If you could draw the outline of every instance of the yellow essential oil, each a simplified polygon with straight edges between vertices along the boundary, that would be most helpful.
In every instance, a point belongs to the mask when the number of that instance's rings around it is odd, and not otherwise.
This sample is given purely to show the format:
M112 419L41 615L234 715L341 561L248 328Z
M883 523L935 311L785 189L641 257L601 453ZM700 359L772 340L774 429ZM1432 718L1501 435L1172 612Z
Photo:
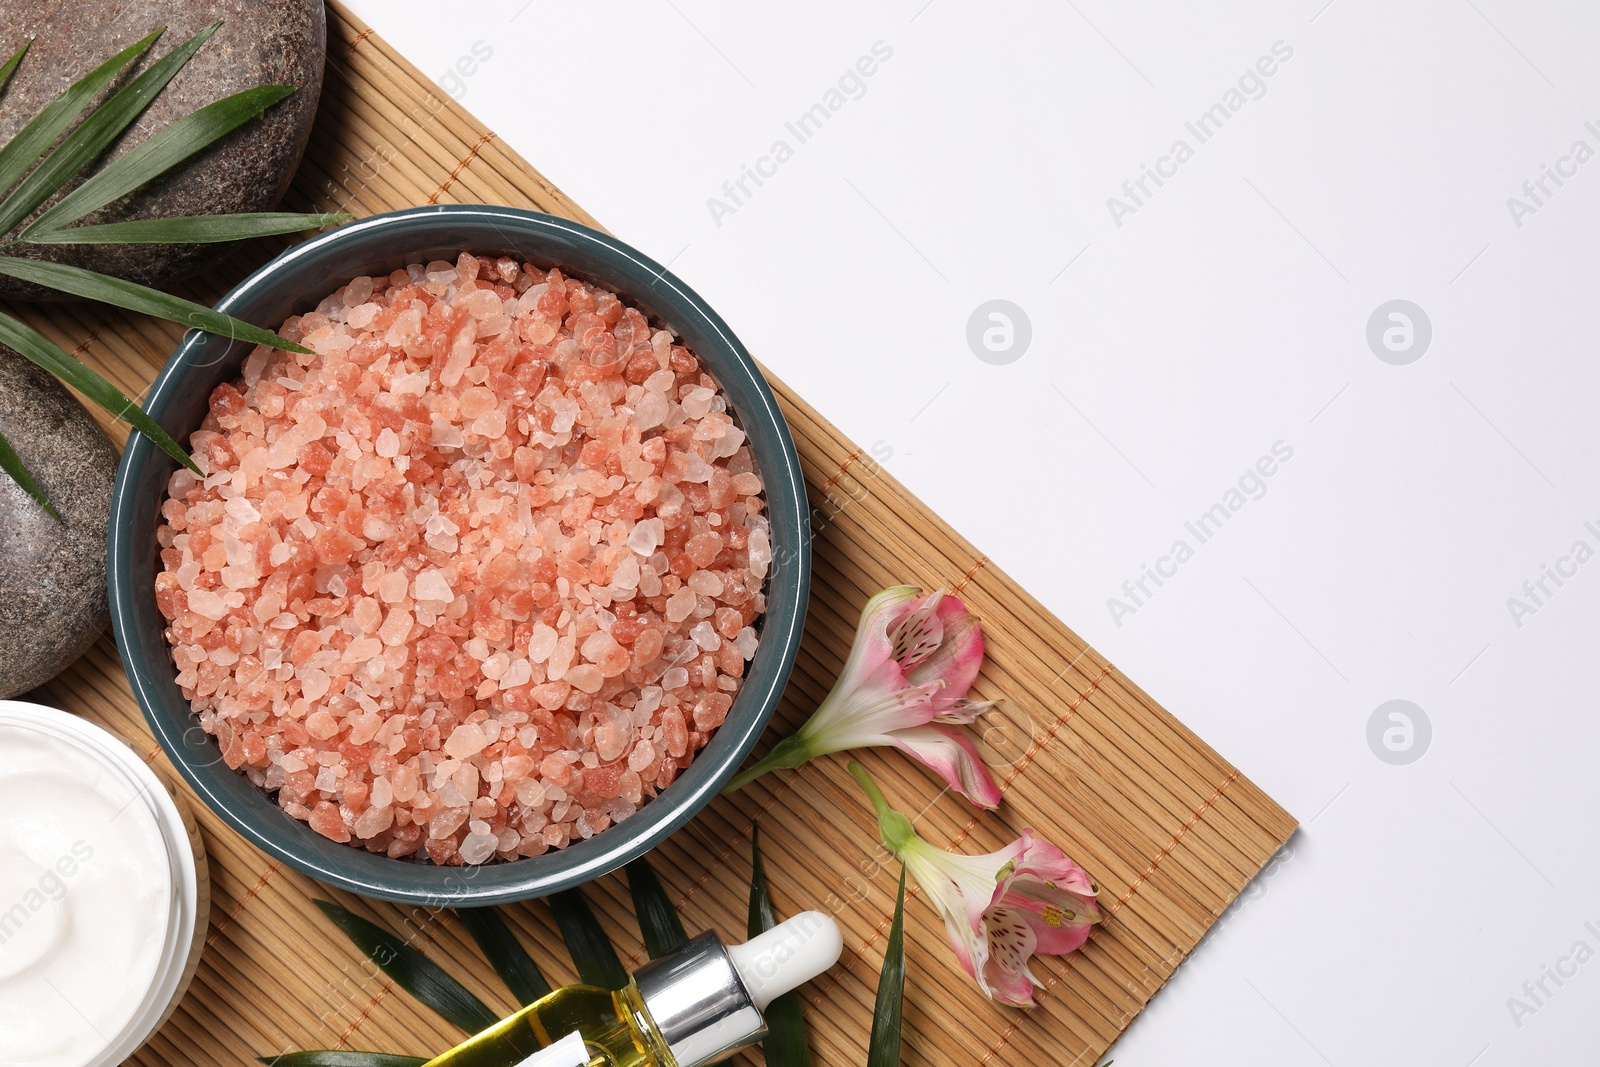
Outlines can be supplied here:
M651 1067L656 1064L675 1065L662 1035L647 1013L635 982L616 992L582 984L556 990L458 1047L431 1061L426 1067L513 1067L572 1033L577 1033L590 1056L573 1064L553 1063L550 1067L576 1067L579 1063L594 1067Z

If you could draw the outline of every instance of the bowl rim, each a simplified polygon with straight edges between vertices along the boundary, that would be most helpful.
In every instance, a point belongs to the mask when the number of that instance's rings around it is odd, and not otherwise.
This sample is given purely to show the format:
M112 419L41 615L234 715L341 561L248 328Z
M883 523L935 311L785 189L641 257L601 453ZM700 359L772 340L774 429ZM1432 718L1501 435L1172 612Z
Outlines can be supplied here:
M647 853L684 825L714 799L758 741L791 675L803 630L811 579L810 507L793 438L768 381L748 351L708 303L662 265L615 238L568 219L533 211L492 205L452 204L400 209L349 222L285 250L232 288L214 307L226 314L264 298L302 266L313 270L322 256L363 242L373 243L372 261L408 255L408 245L449 243L449 230L462 223L486 224L503 234L507 248L538 245L541 237L578 246L640 278L656 304L670 304L671 316L651 308L682 334L687 316L710 337L756 404L741 403L736 410L741 423L764 422L777 446L758 459L776 529L778 508L796 532L795 545L782 547L788 564L768 573L769 607L780 580L793 609L781 616L763 615L762 650L775 649L776 670L758 687L747 677L734 702L757 710L746 719L725 721L713 740L732 730L735 742L712 774L693 775L705 752L676 781L626 822L538 857L474 866L440 866L409 859L396 859L320 838L307 824L283 813L263 790L261 811L239 812L221 788L222 776L241 777L218 759L203 765L189 758L184 734L196 727L187 704L181 717L168 714L131 636L139 622L131 576L137 539L128 522L136 501L135 477L151 462L171 462L147 437L131 433L119 465L110 510L107 557L112 629L130 685L146 721L177 770L215 814L263 852L320 881L364 896L427 906L477 906L530 899L591 881ZM194 429L166 426L163 417L193 371L206 365L195 360L208 343L241 344L193 329L175 349L149 388L144 408L181 441ZM635 303L650 303L617 279L580 269ZM317 848L320 858L287 842L301 840L295 830L348 854ZM539 875L540 858L565 855L580 857L549 875ZM519 255L560 265L562 257L523 247ZM482 241L463 241L462 252L483 247ZM264 828L262 812L284 822ZM726 387L727 370L713 369Z

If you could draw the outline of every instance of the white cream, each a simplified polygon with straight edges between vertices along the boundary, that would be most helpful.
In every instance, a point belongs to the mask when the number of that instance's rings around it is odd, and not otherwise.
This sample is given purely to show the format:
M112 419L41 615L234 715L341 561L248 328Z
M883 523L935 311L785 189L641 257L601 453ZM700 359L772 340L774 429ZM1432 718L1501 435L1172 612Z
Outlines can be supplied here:
M173 877L168 847L142 783L89 746L25 723L0 721L0 1067L82 1067L103 1054L141 1009L162 965L172 921Z

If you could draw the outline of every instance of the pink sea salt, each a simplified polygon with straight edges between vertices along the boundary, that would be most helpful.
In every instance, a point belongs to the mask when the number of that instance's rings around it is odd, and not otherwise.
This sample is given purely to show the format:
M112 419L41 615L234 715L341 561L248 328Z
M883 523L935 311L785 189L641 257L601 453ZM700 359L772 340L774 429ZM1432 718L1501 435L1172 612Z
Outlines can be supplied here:
M772 556L759 471L720 387L673 335L609 292L525 264L462 256L354 281L281 329L315 355L255 349L239 381L218 387L190 448L205 477L176 471L163 506L156 593L181 688L227 762L324 836L375 852L454 865L517 859L605 831L671 783L724 719L752 655Z

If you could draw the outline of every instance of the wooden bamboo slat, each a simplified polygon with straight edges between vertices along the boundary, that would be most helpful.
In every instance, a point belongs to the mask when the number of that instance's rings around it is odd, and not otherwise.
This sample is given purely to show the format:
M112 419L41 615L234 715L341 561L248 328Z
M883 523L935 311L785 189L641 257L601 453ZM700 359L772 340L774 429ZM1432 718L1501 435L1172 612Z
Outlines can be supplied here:
M977 694L998 704L980 723L984 753L1006 791L1000 812L980 815L901 757L863 754L870 771L931 841L970 851L994 849L1028 825L1065 848L1098 879L1108 920L1074 956L1035 958L1044 986L1029 1013L993 1005L955 969L941 925L913 887L907 911L908 988L905 1061L917 1067L987 1067L992 1063L1091 1067L1295 828L1286 812L1054 617L780 382L772 382L797 440L814 509L816 576L802 654L768 740L797 726L830 686L848 648L862 602L886 584L953 585L983 618L989 651ZM322 918L312 900L329 897L400 930L498 1010L514 1006L450 913L358 900L317 885L254 851L195 800L211 863L213 903L205 953L192 988L168 1023L130 1063L223 1066L295 1049L329 1047L435 1055L463 1036L398 991ZM655 866L691 929L743 930L751 825L760 819L774 898L781 913L820 906L835 911L847 935L840 965L803 991L815 1060L831 1067L862 1063L896 877L877 844L874 823L841 759L825 759L802 771L770 775L731 799L720 799L660 849ZM327 79L314 137L288 201L296 210L345 210L361 215L422 203L487 202L528 207L599 225L337 3L331 4ZM88 304L12 309L130 393L141 395L181 336L179 328ZM111 728L152 763L165 764L130 695L115 649L108 638L36 695ZM546 907L532 903L504 909L508 920L554 982L575 980ZM631 967L645 959L620 875L591 884L585 892ZM184 293L208 302L284 244L262 240L238 249L209 282ZM94 410L119 445L127 431Z

